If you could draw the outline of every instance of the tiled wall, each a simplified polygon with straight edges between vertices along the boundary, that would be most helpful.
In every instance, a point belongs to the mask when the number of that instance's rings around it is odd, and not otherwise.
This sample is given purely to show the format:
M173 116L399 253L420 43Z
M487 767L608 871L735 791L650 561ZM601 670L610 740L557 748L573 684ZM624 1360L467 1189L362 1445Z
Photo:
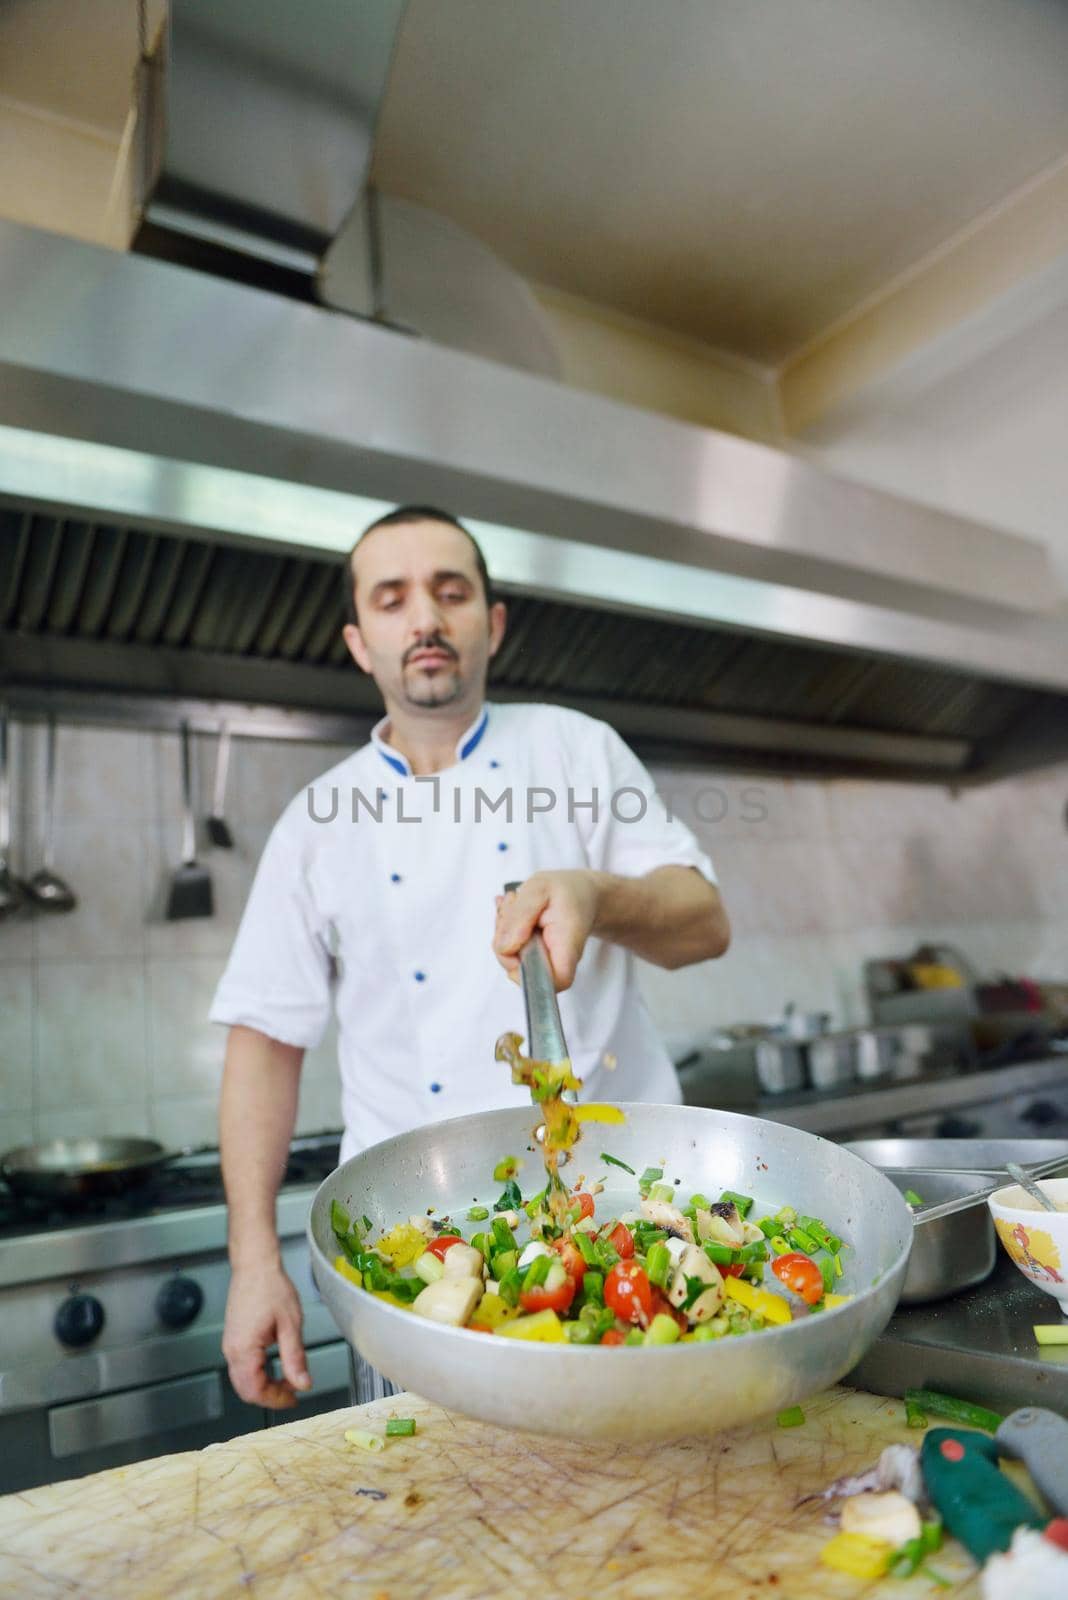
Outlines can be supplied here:
M273 820L293 793L343 754L337 747L234 741L229 804L236 849L204 854L214 879L217 914L212 920L166 923L161 920L166 875L179 853L178 743L174 736L63 727L59 739L58 865L80 895L75 914L0 923L0 1150L24 1140L80 1131L146 1133L170 1146L213 1142L224 1035L204 1020L262 846ZM860 965L868 955L904 953L923 937L956 943L985 971L1016 970L1039 976L1068 976L1068 769L1064 768L961 795L919 785L741 779L666 769L656 773L659 785L713 854L736 932L727 958L674 974L643 968L642 985L666 1037L679 1049L716 1022L767 1017L789 1000L834 1011L843 1021L863 1020ZM39 729L14 729L16 867L26 873L36 865L44 736ZM330 1039L305 1062L299 1125L303 1131L338 1125L338 1089ZM202 815L208 810L213 743L197 743Z

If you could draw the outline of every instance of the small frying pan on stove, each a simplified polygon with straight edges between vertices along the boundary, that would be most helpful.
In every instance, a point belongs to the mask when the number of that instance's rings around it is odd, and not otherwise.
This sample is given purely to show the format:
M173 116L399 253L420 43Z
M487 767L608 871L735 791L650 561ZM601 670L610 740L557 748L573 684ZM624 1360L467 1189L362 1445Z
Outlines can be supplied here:
M169 1150L151 1139L131 1137L66 1137L11 1149L0 1156L0 1176L19 1197L76 1207L82 1202L120 1194L148 1181L159 1169L186 1152Z

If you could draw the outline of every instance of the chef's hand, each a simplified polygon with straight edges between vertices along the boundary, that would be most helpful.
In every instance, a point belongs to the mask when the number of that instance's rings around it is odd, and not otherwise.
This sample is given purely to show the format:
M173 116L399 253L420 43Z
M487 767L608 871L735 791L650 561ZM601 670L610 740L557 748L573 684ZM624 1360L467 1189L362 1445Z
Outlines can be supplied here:
M587 869L537 872L520 885L519 889L498 897L493 949L506 972L515 982L519 981L519 953L537 929L542 935L557 991L567 990L573 983L578 962L594 928L599 902L598 874Z
M296 1390L305 1391L311 1387L302 1340L302 1313L298 1292L280 1264L242 1268L232 1274L226 1309L222 1346L233 1388L243 1401L273 1409L285 1409L296 1405ZM274 1380L267 1374L267 1349L277 1343L284 1378Z

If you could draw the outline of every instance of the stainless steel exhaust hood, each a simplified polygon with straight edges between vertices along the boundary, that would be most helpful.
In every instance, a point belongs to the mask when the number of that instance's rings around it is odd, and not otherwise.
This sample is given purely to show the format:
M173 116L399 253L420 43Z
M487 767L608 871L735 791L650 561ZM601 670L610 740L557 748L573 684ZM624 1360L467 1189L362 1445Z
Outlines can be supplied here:
M643 747L723 763L844 771L914 772L966 781L1068 753L1068 637L1043 546L829 477L790 455L620 405L359 321L141 257L125 257L0 222L0 502L0 672L15 685L80 683L365 711L366 691L337 648L339 554L381 502L436 499L471 519L484 539L491 568L513 598L513 630L497 665L496 694L565 700L601 712Z

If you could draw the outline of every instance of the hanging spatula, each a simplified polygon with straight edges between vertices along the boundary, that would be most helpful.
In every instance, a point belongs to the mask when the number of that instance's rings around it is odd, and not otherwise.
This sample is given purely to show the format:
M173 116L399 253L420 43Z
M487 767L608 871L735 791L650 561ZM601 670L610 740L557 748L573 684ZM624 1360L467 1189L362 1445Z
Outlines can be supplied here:
M180 728L182 784L182 860L171 876L165 915L166 920L211 917L214 911L212 880L207 869L197 862L192 782L191 737L188 723L183 721Z

